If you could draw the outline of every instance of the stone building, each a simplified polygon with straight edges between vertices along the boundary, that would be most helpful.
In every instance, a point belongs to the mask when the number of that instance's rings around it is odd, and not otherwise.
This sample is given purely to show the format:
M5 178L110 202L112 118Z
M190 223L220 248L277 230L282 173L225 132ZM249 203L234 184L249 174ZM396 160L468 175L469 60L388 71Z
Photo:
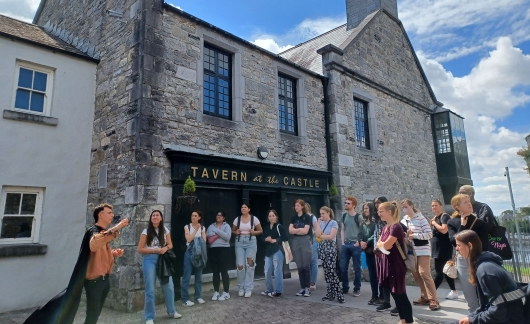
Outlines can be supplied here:
M363 202L381 194L393 199L409 197L427 212L431 198L442 198L430 117L442 106L435 98L397 14L396 0L347 1L348 23L278 55L269 52L160 0L110 0L86 1L42 0L34 22L79 47L80 41L99 61L96 82L96 108L94 121L87 223L92 223L90 212L97 203L113 203L117 216L131 218L133 224L124 230L119 242L127 253L117 261L109 303L111 307L130 311L142 308L144 299L140 257L136 251L139 235L154 208L162 210L171 229L176 253L180 255L183 229L193 209L201 209L208 225L218 210L226 212L230 223L238 213L242 202L250 203L253 212L264 222L268 208L278 209L283 223L289 223L295 198L303 198L316 208L328 203L327 194L330 183L336 184L342 196L353 194ZM197 184L196 201L189 205L181 200L184 179L191 177ZM263 260L258 247L257 272L262 271Z
M18 309L38 306L58 293L66 287L78 255L79 239L83 235L86 221L85 216L90 164L90 148L94 110L95 76L98 61L58 38L47 33L41 27L0 15L0 78L2 82L0 89L0 153L0 251L0 292L0 313Z

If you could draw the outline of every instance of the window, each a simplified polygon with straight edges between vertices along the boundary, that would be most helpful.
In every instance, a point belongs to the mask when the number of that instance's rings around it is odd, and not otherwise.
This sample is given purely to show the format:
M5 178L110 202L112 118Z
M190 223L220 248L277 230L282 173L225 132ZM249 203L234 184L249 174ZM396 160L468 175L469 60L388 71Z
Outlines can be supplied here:
M22 110L38 114L47 114L48 107L51 91L51 75L52 71L37 67L30 64L25 64L19 63L18 66L16 81L15 93L14 108L18 110Z
M203 113L229 119L231 119L231 55L224 52L216 48L204 45L203 65L204 69L203 80Z
M445 153L451 153L451 143L449 130L448 115L447 113L442 113L434 116L434 122L437 151L438 154Z
M27 243L36 242L38 238L38 231L40 224L40 215L42 200L43 190L35 188L3 188L0 208L0 243Z
M354 98L355 122L356 136L356 143L358 147L370 150L370 137L369 130L368 107L368 103L359 99Z
M278 88L279 100L278 105L279 121L279 125L280 131L292 134L297 135L296 89L296 80L287 77L283 75L278 75Z

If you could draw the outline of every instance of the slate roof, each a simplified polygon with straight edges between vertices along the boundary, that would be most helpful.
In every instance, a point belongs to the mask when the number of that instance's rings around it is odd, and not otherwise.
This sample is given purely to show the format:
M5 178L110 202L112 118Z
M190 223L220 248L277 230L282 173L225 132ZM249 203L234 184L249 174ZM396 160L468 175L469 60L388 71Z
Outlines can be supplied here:
M321 55L317 53L317 50L329 44L333 45L341 49L344 49L372 19L379 11L375 11L370 14L356 27L350 30L347 30L347 24L342 25L325 33L278 54L280 56L293 62L318 74L323 75L322 59Z
M93 61L97 62L99 61L87 55L81 51L57 37L46 32L42 27L11 18L0 14L0 35L9 38L39 46L71 55L84 58Z

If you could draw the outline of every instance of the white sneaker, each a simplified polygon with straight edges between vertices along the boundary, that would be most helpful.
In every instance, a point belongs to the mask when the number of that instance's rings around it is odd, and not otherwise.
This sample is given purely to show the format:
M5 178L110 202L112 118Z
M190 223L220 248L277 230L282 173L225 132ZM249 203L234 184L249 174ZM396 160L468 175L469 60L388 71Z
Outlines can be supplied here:
M310 290L315 291L316 291L316 284L311 284L310 286Z
M154 324L154 321L152 320L148 320L147 319L146 324Z
M200 298L199 298L195 301L198 302L200 304L204 304L205 303L204 299Z
M244 297L248 298L251 297L252 293L251 291L247 291L246 293L245 291Z
M451 291L447 294L446 299L457 299L458 297L458 292L454 291Z
M214 301L218 300L219 296L220 296L219 292L216 291L216 293L215 291L212 297L212 301Z
M175 312L172 317L176 319L179 318L183 317L182 316L182 315L176 312Z
M239 297L243 297L245 293L243 289L242 291L240 288L238 295Z
M220 301L224 301L228 299L230 299L230 294L226 292L223 292L218 299Z
M195 303L194 303L189 300L187 301L184 303L183 302L183 306L185 306L190 307L195 305Z

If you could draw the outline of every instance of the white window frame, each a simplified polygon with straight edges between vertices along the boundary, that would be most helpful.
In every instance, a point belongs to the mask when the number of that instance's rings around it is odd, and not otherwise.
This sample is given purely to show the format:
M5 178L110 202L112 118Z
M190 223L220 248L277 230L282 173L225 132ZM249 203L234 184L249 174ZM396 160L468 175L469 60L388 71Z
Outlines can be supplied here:
M53 91L53 85L54 73L55 69L32 63L24 61L17 60L16 65L15 77L14 78L12 96L12 101L10 109L14 111L31 114L45 116L51 116L51 107ZM18 86L20 71L21 68L29 69L30 70L35 71L46 74L47 76L45 99L43 110L43 112L39 112L23 109L17 108L15 107L16 97L16 93L19 87Z
M44 188L24 187L16 187L6 186L2 188L0 203L0 231L4 216L6 197L8 193L36 194L37 194L37 198L35 208L35 214L32 226L32 232L31 237L27 238L0 238L0 245L7 244L15 244L34 243L38 243L39 237L42 214L43 201L44 195Z

